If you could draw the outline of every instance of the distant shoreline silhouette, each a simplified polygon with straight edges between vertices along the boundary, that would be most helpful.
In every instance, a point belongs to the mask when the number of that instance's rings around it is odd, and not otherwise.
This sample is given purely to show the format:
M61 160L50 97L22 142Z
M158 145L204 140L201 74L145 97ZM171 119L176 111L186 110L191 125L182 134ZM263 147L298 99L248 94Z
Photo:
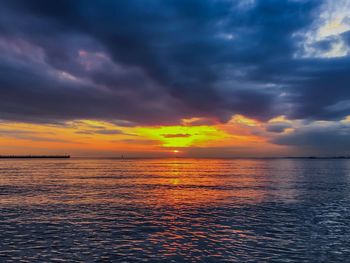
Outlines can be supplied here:
M326 157L318 156L292 156L270 157L193 157L181 156L172 157L170 158L183 159L317 159L315 160L322 159L350 159L350 156L324 156ZM0 159L66 159L71 158L71 155L0 155ZM118 160L119 159L123 160L144 159L167 159L170 157L126 157L123 155L119 156L111 157L110 156L102 157L74 157L80 159L80 158L105 159L114 159Z
M13 159L27 159L38 158L42 159L47 158L70 158L70 155L0 155L0 158Z

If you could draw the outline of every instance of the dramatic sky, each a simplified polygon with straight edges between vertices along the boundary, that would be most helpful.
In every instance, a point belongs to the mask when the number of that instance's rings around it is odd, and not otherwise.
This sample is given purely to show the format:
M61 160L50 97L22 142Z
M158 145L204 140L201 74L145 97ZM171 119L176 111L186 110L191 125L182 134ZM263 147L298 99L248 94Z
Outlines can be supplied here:
M167 156L173 155L211 157L250 156L274 156L337 155L350 154L350 0L344 0L153 0L62 0L58 1L36 0L0 0L0 154L58 154L67 153L77 156Z

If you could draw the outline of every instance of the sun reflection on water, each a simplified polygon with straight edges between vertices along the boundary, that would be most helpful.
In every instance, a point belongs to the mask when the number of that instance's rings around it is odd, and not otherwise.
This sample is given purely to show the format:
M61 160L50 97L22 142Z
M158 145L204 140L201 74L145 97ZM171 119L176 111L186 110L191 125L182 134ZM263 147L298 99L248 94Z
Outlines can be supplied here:
M327 161L192 159L172 158L174 159L114 160L73 159L69 160L34 160L0 161L0 211L2 216L0 236L0 247L15 263L20 253L25 254L31 262L51 262L53 258L65 259L67 255L76 255L79 261L97 262L101 259L139 262L146 259L151 262L163 261L202 262L257 262L256 256L263 252L263 258L274 259L279 262L291 255L299 262L310 262L305 248L313 250L313 256L336 251L338 256L348 251L349 245L346 225L349 211L349 164L344 160L336 163ZM310 238L316 236L321 245L309 248ZM305 228L313 233L305 235ZM57 248L53 253L52 244Z

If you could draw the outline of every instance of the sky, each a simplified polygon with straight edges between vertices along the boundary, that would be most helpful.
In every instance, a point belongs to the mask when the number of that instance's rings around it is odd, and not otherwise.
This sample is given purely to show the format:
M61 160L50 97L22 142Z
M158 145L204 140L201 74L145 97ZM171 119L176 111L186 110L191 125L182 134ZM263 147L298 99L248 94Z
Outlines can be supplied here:
M99 156L164 157L173 156L196 157L254 157L350 155L350 0L342 0L144 0L113 1L75 0L47 1L43 0L0 0L0 154L70 154L74 156Z

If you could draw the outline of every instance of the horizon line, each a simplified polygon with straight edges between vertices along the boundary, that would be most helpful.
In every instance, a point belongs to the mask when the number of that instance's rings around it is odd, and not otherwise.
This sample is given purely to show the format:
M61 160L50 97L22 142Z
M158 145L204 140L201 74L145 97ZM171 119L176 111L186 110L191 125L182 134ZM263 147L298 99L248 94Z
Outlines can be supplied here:
M57 154L53 155L39 154L32 154L18 155L14 154L8 155L1 155L0 153L0 158L7 159L24 158L22 159L29 158L27 159L34 158L39 158L37 159L44 158L55 158L60 159L67 158L71 158L84 159L82 158L91 159L350 159L350 155L343 155L321 156L316 156L312 155L304 156L225 156L227 157L221 156L213 157L207 156L142 156L123 156L125 155L117 156L75 156L68 154Z

